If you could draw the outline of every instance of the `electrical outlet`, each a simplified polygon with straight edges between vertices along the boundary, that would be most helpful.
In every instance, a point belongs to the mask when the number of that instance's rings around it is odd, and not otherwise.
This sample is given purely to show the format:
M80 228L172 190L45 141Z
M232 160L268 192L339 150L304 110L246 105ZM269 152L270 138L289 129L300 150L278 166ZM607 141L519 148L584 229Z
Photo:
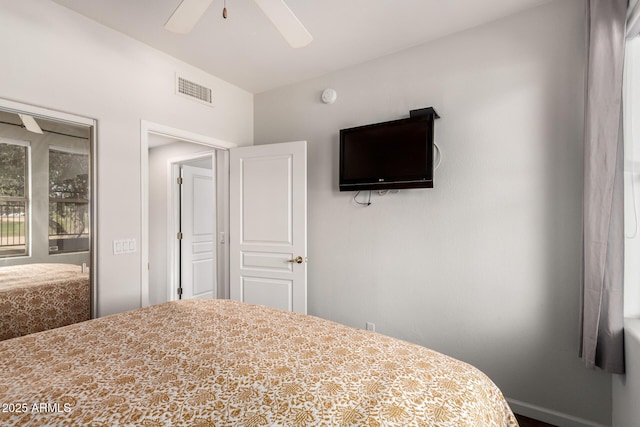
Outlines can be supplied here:
M375 324L371 322L366 322L366 330L369 331L375 332Z

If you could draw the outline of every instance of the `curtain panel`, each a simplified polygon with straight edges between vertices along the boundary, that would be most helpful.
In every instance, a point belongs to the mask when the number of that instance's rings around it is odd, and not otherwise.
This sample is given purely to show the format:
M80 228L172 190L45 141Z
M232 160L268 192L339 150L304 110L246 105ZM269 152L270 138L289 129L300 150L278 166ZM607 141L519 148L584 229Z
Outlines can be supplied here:
M623 149L622 130L622 88L628 0L588 0L588 50L584 158L582 305L581 316L581 356L588 368L599 367L610 373L624 373L623 295L624 243Z

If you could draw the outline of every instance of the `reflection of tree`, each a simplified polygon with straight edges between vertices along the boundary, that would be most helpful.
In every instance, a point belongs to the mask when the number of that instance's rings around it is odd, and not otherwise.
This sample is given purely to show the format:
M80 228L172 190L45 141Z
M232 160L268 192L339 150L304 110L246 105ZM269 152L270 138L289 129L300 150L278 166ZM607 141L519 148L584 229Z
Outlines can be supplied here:
M56 182L52 181L50 184L50 198L69 199L80 199L87 200L88 192L88 174L77 174L75 178L65 179L60 182Z
M50 150L49 155L49 172L50 194L50 198L68 198L87 199L88 191L88 156L83 154L79 154Z
M88 177L88 155L68 153L51 150L49 158L49 173L50 189L49 220L50 234L61 235L75 235L79 237L87 231L89 182Z
M26 147L17 145L0 143L0 196L20 197L24 197L25 184L26 180Z

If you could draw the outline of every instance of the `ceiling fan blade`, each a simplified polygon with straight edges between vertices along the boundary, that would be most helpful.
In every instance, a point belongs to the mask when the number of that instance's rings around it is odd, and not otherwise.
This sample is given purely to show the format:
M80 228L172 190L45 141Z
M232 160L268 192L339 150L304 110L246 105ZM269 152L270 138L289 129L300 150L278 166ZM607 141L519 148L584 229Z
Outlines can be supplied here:
M165 24L164 28L175 33L186 34L190 32L210 5L213 0L182 0L182 1Z
M18 114L18 115L22 122L24 126L28 131L39 134L43 134L43 131L32 116L25 114Z
M313 40L312 36L289 8L283 0L254 0L255 2L287 41L293 48L298 48L306 46Z

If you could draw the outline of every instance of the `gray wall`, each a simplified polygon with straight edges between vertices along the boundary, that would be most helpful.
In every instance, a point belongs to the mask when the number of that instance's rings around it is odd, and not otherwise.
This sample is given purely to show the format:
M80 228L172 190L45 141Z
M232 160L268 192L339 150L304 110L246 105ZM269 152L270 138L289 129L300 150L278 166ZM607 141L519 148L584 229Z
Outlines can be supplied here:
M586 425L586 421L609 425L611 421L611 376L585 369L577 356L581 226L583 97L585 65L585 3L581 0L560 0L502 20L309 81L258 94L254 99L255 143L261 144L308 139L309 313L364 329L366 321L375 322L378 332L421 344L477 365L498 384L517 410L563 425ZM353 193L338 192L338 131L342 128L406 117L410 109L434 106L443 118L436 122L436 140L443 153L442 164L435 174L435 188L372 196L373 205L365 208L352 204ZM321 104L320 93L329 86L338 91L338 101L332 105Z

